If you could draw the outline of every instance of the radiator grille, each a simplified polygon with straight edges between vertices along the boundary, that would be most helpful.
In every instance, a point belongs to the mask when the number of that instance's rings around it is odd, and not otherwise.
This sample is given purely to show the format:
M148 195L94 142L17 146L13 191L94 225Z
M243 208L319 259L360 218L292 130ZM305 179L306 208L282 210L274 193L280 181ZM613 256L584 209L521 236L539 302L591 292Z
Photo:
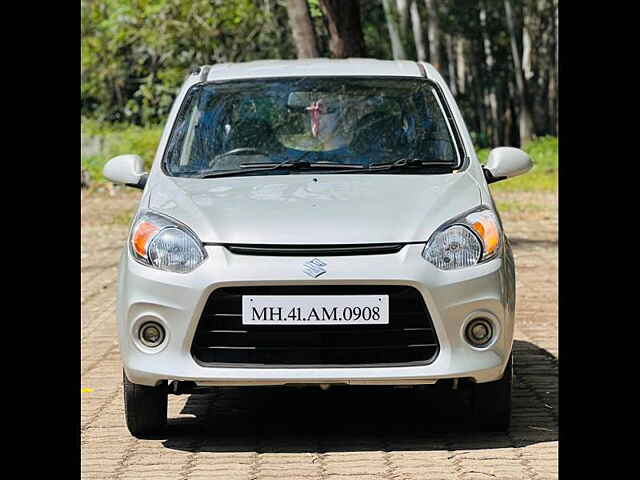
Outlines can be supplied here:
M364 366L399 364L426 364L434 361L439 351L439 345L428 310L420 293L413 287L392 285L388 286L282 286L230 287L218 289L211 294L201 317L192 346L192 355L199 364L206 366ZM376 295L389 294L389 325L250 325L242 325L242 295Z

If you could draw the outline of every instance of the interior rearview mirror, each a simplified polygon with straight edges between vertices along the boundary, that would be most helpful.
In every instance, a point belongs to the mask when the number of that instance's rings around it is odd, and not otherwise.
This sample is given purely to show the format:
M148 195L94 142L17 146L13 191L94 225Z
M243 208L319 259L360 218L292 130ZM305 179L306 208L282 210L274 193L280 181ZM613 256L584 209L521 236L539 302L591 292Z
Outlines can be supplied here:
M144 163L140 156L131 154L126 154L117 156L109 160L105 165L103 169L103 173L105 177L114 183L123 184L136 188L144 189L148 175L144 170Z
M532 161L528 154L520 149L512 147L497 147L490 151L486 165L483 168L486 179L488 183L492 183L501 180L523 174L529 171L533 165Z

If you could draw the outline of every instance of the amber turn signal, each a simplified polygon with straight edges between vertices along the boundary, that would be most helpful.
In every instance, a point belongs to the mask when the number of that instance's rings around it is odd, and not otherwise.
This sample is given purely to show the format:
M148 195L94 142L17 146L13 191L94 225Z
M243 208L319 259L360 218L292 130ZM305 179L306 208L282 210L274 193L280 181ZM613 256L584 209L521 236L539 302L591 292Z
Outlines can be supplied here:
M143 257L146 257L147 251L147 247L152 237L159 231L159 227L148 221L142 221L136 226L132 236L132 244L134 249L137 254Z
M496 222L493 216L485 215L479 215L476 221L473 222L472 226L475 231L483 241L485 255L492 255L498 247L500 242L500 236Z

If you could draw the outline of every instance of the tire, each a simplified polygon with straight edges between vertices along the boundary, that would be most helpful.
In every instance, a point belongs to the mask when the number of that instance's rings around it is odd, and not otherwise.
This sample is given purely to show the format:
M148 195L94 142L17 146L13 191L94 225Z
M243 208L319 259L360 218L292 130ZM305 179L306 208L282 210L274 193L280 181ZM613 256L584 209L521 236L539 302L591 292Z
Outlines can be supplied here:
M511 355L501 379L493 382L473 384L472 400L473 410L473 415L476 426L482 431L489 432L505 432L509 430L511 421L512 399L512 382L513 376L512 355Z
M167 426L167 384L164 382L158 386L154 387L139 385L130 382L123 370L124 401L126 422L129 430L132 435L137 438L145 438L163 433Z

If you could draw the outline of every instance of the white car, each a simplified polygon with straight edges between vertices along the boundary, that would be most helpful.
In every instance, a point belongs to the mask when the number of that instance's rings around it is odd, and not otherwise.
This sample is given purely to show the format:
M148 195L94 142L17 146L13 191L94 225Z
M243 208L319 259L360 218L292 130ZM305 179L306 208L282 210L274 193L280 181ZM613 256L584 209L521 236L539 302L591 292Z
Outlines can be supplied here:
M506 430L510 422L515 290L515 263L487 184L529 171L532 160L518 148L494 148L485 167L479 163L461 113L441 76L427 63L362 59L264 61L199 67L188 76L173 105L150 172L145 174L141 158L125 154L109 160L103 172L111 181L145 189L120 262L117 309L120 352L124 366L124 395L127 426L135 437L159 433L167 425L167 396L221 386L381 385L410 386L441 384L472 393L473 417L481 429Z

